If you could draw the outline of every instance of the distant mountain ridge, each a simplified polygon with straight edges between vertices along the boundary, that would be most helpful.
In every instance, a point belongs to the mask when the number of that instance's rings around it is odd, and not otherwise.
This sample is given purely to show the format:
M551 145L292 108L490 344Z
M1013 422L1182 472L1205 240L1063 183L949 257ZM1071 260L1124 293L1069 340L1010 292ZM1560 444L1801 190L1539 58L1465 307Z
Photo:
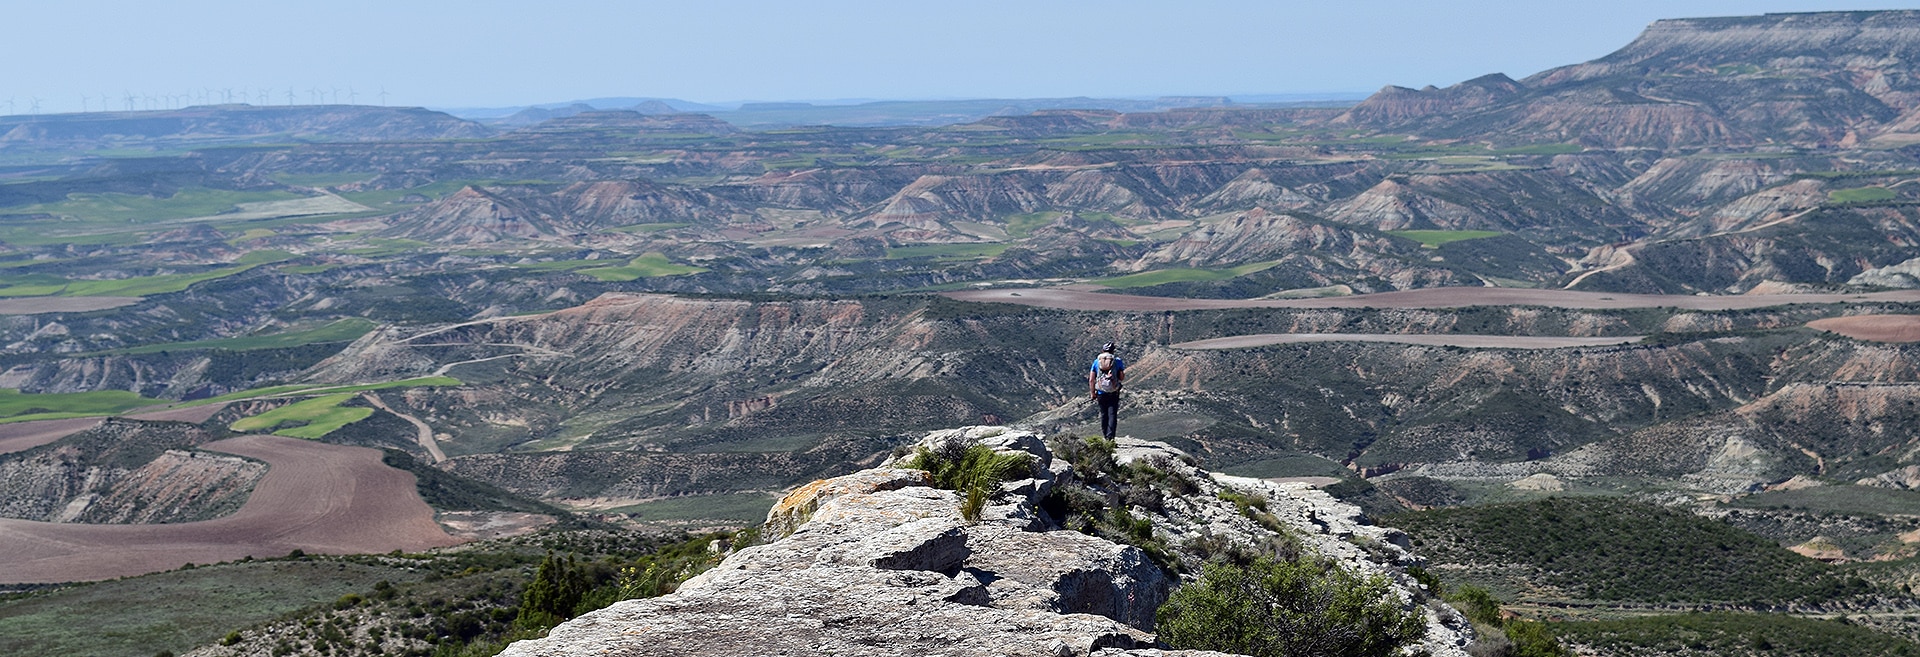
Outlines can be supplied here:
M1817 147L1846 146L1873 140L1895 146L1920 140L1920 82L1909 74L1910 63L1920 56L1920 11L1871 11L1765 15L1749 17L1658 20L1628 46L1597 60L1548 70L1519 81L1495 73L1442 89L1386 87L1338 119L1343 123L1415 132L1428 137L1486 140L1498 143L1576 141L1590 146L1676 148L1786 144Z
M378 141L471 138L490 136L492 129L440 112L414 107L388 107L347 105L261 106L237 104L189 107L179 110L0 116L0 148L71 148L89 145L138 141L229 138L240 140L271 137L324 141Z

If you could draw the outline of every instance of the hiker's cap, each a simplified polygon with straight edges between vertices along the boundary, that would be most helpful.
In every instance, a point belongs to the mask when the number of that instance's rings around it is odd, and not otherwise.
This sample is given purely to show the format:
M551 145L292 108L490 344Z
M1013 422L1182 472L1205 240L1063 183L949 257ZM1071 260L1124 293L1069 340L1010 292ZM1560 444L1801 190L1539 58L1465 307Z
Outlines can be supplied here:
M1104 344L1102 348L1102 352L1111 352L1115 351L1116 347L1114 343L1109 342Z

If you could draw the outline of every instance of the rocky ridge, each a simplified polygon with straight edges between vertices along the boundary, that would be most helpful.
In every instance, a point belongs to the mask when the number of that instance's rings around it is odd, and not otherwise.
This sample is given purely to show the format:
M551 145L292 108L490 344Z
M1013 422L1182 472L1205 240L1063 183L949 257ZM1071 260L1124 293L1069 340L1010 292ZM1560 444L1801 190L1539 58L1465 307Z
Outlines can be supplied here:
M1178 582L1142 549L1062 528L1043 502L1056 488L1076 483L1076 466L1057 456L1030 430L980 426L933 432L919 446L933 451L976 443L1030 457L1028 477L1001 483L1001 494L983 508L976 522L962 518L962 495L932 487L928 472L900 467L902 456L876 468L803 486L774 506L763 529L778 540L740 550L664 597L624 601L556 627L546 638L514 643L502 655L741 655L812 654L903 655L1216 655L1220 653L1161 650L1152 633L1154 613ZM1216 496L1223 491L1263 498L1286 536L1345 568L1386 577L1402 604L1426 614L1429 629L1419 649L1433 655L1463 656L1471 638L1466 621L1444 604L1436 603L1404 570L1419 563L1399 530L1369 525L1355 508L1310 487L1206 473L1169 445L1122 438L1111 456L1119 466L1145 464L1192 482L1194 493L1166 497L1160 511L1135 505L1130 512L1150 522L1154 538L1176 546L1202 541L1254 546L1283 537Z

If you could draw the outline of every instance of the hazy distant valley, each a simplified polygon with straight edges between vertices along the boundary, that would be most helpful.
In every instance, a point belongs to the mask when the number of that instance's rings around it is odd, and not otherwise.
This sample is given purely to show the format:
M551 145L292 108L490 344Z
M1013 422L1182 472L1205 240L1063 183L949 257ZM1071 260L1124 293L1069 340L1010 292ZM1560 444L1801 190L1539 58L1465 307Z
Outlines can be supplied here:
M1211 99L1010 112L956 122L905 114L832 126L794 124L825 110L765 106L706 116L655 103L626 110L536 110L480 123L413 107L224 105L177 110L0 117L0 389L0 514L17 537L91 524L161 540L200 521L250 529L249 497L288 501L272 459L336 459L343 472L411 472L429 509L399 511L363 546L293 535L101 576L138 575L198 560L207 578L301 577L307 568L353 570L302 603L258 608L139 649L220 654L431 654L501 640L525 580L547 549L605 558L692 559L709 548L631 533L746 528L793 487L878 465L938 428L1022 424L1050 437L1092 434L1082 372L1101 342L1119 342L1131 368L1121 433L1182 449L1207 470L1254 478L1303 478L1411 537L1408 547L1447 587L1485 586L1524 618L1545 620L1582 654L1763 654L1748 624L1785 623L1829 643L1775 643L1791 654L1908 654L1919 635L1920 457L1920 83L1920 12L1864 12L1662 21L1615 54L1518 80L1495 74L1443 88L1387 88L1351 106L1245 106ZM0 628L57 596L191 585L192 570L59 590L94 567L67 553L20 551L7 584L32 584L0 604ZM1649 547L1676 536L1713 544L1764 578L1658 588L1588 563L1596 552L1651 562L1641 577L1680 577L1686 556ZM1623 638L1672 619L1699 645L1636 643ZM1559 523L1564 515L1592 519L1518 546L1512 527ZM391 557L269 559L298 548L313 555L396 550ZM380 625L412 605L443 624ZM320 446L378 447L387 456L346 457ZM1283 341L1279 334L1351 334L1351 340ZM1472 287L1430 296L1364 295ZM478 539L468 554L430 551ZM1779 589L1767 577L1827 588Z

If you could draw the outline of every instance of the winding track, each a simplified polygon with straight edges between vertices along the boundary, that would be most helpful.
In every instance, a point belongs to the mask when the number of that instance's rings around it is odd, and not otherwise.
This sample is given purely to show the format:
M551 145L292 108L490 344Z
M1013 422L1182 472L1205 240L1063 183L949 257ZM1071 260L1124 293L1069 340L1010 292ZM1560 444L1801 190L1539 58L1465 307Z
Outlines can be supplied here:
M33 583L98 580L168 570L188 562L207 563L251 557L282 556L295 549L316 553L377 553L398 549L414 551L460 543L433 522L433 512L418 496L413 475L384 465L379 451L275 436L250 435L209 443L201 448L264 460L271 466L240 510L229 516L204 522L144 525L91 525L0 519L0 583Z

